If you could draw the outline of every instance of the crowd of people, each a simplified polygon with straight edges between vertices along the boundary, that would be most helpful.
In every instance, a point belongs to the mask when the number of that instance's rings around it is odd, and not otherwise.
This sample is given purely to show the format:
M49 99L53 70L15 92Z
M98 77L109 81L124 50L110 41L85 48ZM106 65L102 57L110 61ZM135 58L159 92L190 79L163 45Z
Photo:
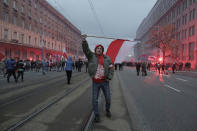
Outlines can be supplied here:
M159 74L161 74L159 73L166 74L166 76L169 72L170 69L173 72L171 73L175 73L175 71L181 71L185 70L186 71L190 71L191 69L191 63L187 62L186 64L185 62L185 66L182 62L178 63L169 63L163 64L165 63L158 63L160 62L153 64L149 62L136 62L135 65L136 66L137 76L139 76L141 70L142 74L142 76L146 76L147 74L147 70L151 71L150 70L150 69L157 70Z
M27 71L31 71L38 72L42 71L43 75L50 71L58 71L56 72L66 71L66 64L67 60L55 61L56 62L51 61L47 61L44 59L43 61L39 60L35 61L17 59L9 58L10 59L5 59L0 61L0 73L3 77L7 77L7 81L9 84L10 80L10 77L13 76L16 83L17 83L20 77L22 82L24 79L24 72ZM82 59L79 59L72 62L72 70L76 70L79 72L81 72L81 68L85 65L86 67L86 71L87 73L88 62L86 61L82 61Z

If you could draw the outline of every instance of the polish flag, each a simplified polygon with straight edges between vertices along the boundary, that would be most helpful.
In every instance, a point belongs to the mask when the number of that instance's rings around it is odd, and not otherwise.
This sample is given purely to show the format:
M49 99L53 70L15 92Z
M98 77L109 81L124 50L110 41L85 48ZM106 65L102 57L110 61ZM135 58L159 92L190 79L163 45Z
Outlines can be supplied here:
M126 57L132 53L132 48L134 43L130 41L118 39L113 41L112 41L110 45L108 47L106 54L107 55L112 59L112 63L122 63L125 59Z

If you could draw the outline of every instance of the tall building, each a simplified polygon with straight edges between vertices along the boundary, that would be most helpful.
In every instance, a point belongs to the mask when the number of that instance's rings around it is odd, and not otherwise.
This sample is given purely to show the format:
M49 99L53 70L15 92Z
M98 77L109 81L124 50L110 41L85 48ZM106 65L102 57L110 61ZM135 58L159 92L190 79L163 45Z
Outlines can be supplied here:
M148 57L153 56L157 57L161 56L161 51L155 48L155 49L150 48L150 45L147 44L149 37L151 29L152 28L156 26L169 25L171 24L174 25L176 33L175 34L175 39L179 40L180 41L178 50L179 62L184 62L182 63L190 62L192 67L193 68L197 68L197 29L196 31L197 23L197 0L157 0L156 4L154 6L146 17L141 23L136 33L136 38L141 41L135 47L135 53L136 59L140 59L144 56ZM173 62L173 60L169 58L166 60L169 62Z
M34 60L42 60L42 50L44 50L44 55L43 53L45 59L58 60L64 58L68 55L77 56L83 56L82 50L80 47L81 40L82 40L80 31L62 15L55 9L45 0L0 0L0 53L4 55L7 58L12 57L27 60L25 59Z

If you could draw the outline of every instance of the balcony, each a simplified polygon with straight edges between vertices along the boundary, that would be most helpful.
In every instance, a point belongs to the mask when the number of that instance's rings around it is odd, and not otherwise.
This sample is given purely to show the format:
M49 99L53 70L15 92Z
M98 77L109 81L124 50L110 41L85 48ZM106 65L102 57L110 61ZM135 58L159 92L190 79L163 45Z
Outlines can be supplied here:
M16 39L12 39L11 42L16 43L18 43L18 40Z

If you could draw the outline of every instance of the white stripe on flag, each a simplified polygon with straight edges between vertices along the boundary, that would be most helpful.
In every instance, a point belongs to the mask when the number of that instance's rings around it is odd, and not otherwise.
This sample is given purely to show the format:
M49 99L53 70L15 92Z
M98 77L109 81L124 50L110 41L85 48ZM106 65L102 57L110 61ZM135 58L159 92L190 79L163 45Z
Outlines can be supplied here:
M114 64L115 63L122 63L125 59L131 52L131 48L133 47L133 42L128 41L124 41L124 44L123 42L122 46L119 51L117 56L116 57Z

